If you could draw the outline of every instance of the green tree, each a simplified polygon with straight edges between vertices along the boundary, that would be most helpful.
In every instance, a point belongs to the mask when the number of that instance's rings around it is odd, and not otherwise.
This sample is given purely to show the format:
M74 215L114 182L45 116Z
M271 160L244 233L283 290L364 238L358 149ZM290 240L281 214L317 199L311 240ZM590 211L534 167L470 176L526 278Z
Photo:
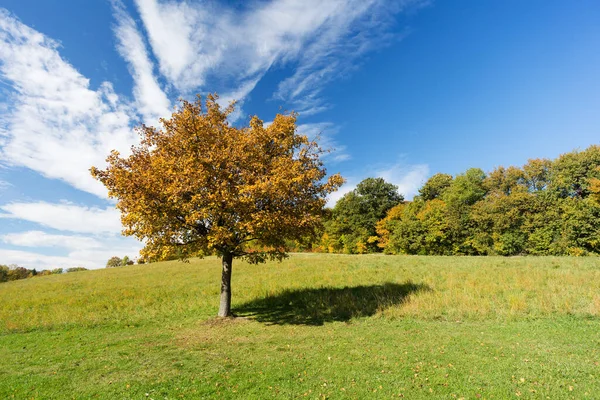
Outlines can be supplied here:
M558 159L553 162L550 173L551 179L550 189L561 197L573 197L586 198L591 192L591 179L596 178L600 178L600 172L597 167L600 166L600 146L594 145L583 151L575 151L561 155Z
M480 253L474 245L475 239L475 231L477 228L471 218L471 207L477 202L483 199L486 193L484 182L486 175L480 168L471 168L464 173L457 176L450 187L445 191L442 199L445 203L447 208L448 222L453 248L452 253L456 254L475 255Z
M389 219L385 225L389 231L389 239L384 252L394 254L417 254L426 255L425 238L426 231L422 221L418 216L421 211L425 206L426 202L420 199L416 199L411 202L406 202L400 210L392 209L389 214Z
M67 268L66 271L68 273L74 272L87 271L88 269L84 267L70 267L72 268Z
M9 267L5 265L0 265L0 282L5 282L9 280L8 278L9 272Z
M108 260L106 264L106 268L114 268L119 267L123 265L123 261L120 257L114 256Z
M531 193L539 192L546 189L550 181L550 175L552 167L552 161L545 159L530 159L523 167L523 174L522 183Z
M344 195L334 206L331 219L326 225L326 232L329 237L341 244L344 252L351 253L362 253L380 251L377 246L376 225L378 221L384 218L389 210L403 201L403 196L397 192L397 186L386 182L381 178L367 178L358 184L354 190Z
M421 198L425 201L427 201L439 198L443 195L447 188L449 188L452 184L453 179L451 175L441 173L437 173L427 180L425 184L419 189L419 194Z
M127 256L124 256L122 260L121 261L121 266L125 266L132 265L134 264L133 260L129 260L131 259Z

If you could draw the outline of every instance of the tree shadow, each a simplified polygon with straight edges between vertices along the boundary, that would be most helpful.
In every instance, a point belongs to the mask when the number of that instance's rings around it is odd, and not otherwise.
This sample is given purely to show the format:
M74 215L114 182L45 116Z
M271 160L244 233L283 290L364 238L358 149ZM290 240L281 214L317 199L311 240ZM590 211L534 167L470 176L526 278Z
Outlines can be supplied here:
M352 319L371 316L380 310L404 303L411 293L433 290L428 286L423 284L416 284L409 281L403 284L387 283L376 285L336 288L309 288L293 290L287 290L272 296L256 299L236 307L234 311L236 316L249 318L271 325L311 325L320 326L327 322L340 321L345 322Z

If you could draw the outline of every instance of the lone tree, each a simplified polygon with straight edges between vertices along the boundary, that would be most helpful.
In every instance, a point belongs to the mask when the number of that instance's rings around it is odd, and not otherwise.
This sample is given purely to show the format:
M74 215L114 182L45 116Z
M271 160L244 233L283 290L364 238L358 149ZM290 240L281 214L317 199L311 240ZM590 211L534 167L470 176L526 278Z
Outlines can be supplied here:
M284 259L285 255L284 240L312 234L319 225L327 195L336 190L344 181L338 173L326 179L326 171L320 158L323 152L317 143L296 132L296 114L278 115L267 128L257 116L251 119L248 127L236 128L228 123L227 116L234 111L234 103L225 109L218 106L216 95L208 95L204 106L200 96L194 103L184 101L169 119L161 119L161 128L142 126L137 129L141 137L141 145L132 147L132 154L124 159L114 150L107 159L108 166L104 171L92 166L91 174L108 188L110 197L117 199L125 234L146 241L142 254L147 261L217 254L222 257L221 301L218 316L230 316L232 260L236 256L253 263ZM248 249L250 241L254 250Z

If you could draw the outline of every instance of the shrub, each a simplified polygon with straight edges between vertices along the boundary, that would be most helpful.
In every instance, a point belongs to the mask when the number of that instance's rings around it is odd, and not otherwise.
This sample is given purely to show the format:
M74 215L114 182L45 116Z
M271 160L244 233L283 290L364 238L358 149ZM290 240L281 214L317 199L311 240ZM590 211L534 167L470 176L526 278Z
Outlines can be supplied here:
M89 269L82 267L73 267L69 268L65 271L68 273L73 272L86 271Z
M117 257L118 256L113 256L107 261L106 268L113 268L122 266L122 262L121 258Z

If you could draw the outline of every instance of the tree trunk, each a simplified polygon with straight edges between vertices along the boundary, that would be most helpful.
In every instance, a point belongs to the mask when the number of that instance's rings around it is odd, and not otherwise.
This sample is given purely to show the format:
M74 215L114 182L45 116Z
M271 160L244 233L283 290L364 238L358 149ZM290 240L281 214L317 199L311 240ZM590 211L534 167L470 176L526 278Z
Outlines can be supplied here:
M221 290L220 305L218 315L220 317L226 317L231 316L231 283L232 265L233 255L230 253L225 253L222 258L222 273Z

